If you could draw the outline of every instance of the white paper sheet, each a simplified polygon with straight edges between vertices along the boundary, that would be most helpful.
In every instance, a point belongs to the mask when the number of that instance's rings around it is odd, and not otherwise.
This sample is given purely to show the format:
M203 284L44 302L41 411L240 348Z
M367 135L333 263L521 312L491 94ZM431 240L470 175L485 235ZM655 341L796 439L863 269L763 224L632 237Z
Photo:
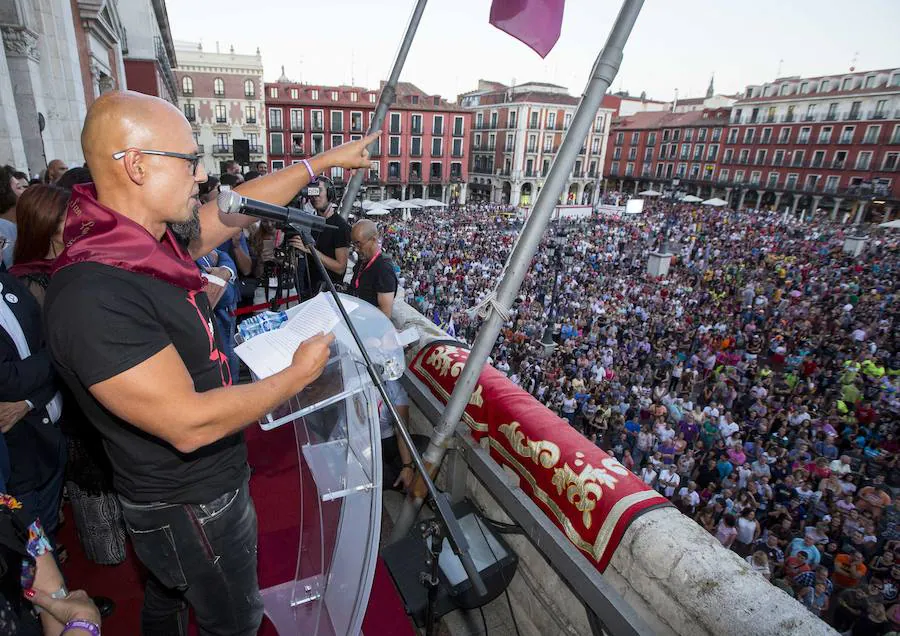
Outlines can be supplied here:
M339 322L339 315L331 303L330 297L324 292L300 305L292 317L278 329L258 335L236 347L235 352L259 379L267 377L286 369L291 364L294 352L301 343L319 333L330 333ZM345 299L341 299L349 314L358 307L358 303Z

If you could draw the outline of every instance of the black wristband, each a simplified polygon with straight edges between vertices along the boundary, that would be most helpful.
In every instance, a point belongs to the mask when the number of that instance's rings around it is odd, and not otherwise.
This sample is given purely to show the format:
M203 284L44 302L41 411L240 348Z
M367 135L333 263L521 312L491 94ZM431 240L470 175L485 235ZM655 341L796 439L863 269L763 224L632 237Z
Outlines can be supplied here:
M413 462L410 462L402 464L402 468L413 468L414 466Z

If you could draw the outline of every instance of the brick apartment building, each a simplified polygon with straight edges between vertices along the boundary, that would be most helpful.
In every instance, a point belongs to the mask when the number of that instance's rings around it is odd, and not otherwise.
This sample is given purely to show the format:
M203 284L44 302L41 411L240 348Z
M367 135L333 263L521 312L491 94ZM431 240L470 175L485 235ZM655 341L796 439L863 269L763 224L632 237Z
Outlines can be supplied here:
M478 89L459 96L460 105L475 114L471 135L472 153L470 190L478 199L515 205L531 205L541 189L580 100L570 95L565 87L537 82L511 86L481 80ZM573 204L591 204L602 174L608 125L620 104L621 98L607 95L595 116L594 123L569 177L561 202Z
M735 207L788 209L791 213L827 215L830 219L879 222L890 217L900 202L900 186L897 179L900 162L900 69L884 69L806 78L791 77L749 86L730 108L666 114L640 113L614 120L607 155L607 187L637 192L644 187L681 190L704 196L723 196Z
M365 197L374 200L385 199L431 198L447 202L453 200L465 202L469 155L468 135L471 127L471 113L448 102L437 95L429 95L410 83L399 83L395 103L388 112L378 146L372 156L374 162L365 179ZM274 171L349 141L362 138L373 119L379 91L355 86L326 86L292 83L283 76L277 82L265 84L266 123L268 134L268 162ZM348 177L341 168L333 168L330 175L340 190Z

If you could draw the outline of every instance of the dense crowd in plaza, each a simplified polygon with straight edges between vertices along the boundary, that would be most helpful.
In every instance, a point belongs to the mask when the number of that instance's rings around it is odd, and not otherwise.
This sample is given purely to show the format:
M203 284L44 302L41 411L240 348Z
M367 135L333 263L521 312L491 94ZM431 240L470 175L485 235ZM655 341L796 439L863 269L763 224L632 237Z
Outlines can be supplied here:
M896 504L900 475L897 471L900 357L897 344L898 234L873 229L863 255L852 257L841 250L850 227L828 224L799 224L776 213L690 206L659 201L641 216L556 223L547 233L494 350L494 365L677 505L758 572L840 630L856 634L881 634L900 628L900 514ZM481 204L389 224L386 245L398 262L408 303L471 344L481 321L470 309L496 286L522 222L492 205ZM666 246L675 255L667 277L654 279L645 272L650 252ZM541 343L548 323L554 348ZM553 242L568 258L550 257Z

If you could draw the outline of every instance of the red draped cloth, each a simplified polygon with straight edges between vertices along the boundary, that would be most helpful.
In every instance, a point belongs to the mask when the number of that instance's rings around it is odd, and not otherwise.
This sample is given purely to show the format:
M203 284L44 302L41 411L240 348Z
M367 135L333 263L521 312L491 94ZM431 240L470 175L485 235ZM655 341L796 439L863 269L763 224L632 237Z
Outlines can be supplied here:
M514 471L520 478L520 486L601 573L605 570L626 529L637 516L648 509L671 504L662 495L651 489L615 459L593 444L534 398L492 367L486 365L462 418L475 440L487 446L493 459ZM420 351L410 364L411 371L443 404L447 403L468 356L468 350L461 345L434 342Z

